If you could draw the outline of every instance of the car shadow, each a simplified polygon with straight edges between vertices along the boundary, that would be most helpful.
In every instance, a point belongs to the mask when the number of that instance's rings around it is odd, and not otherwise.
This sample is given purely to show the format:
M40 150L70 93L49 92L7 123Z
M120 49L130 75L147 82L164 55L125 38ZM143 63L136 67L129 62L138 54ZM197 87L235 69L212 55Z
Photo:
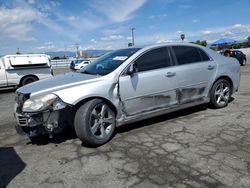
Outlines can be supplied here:
M229 103L233 102L235 99L235 98L231 96L229 100Z
M15 151L13 147L0 147L0 187L2 188L7 187L8 184L21 172L22 172L26 165L18 155Z
M170 120L173 120L177 118L188 116L194 114L194 117L196 112L199 112L207 110L208 108L210 109L207 104L203 104L201 105L192 107L178 111L170 113L155 117L129 124L119 127L116 130L116 134L121 134L127 132L144 127L154 124ZM54 135L53 136L52 138L49 138L49 135L45 135L37 137L35 137L28 142L27 144L43 145L46 145L50 143L59 144L68 140L78 139L76 134L72 128L67 128L67 129L62 132L62 133ZM82 143L82 146L86 147L90 147L92 148L94 147ZM235 100L232 96L230 99L230 103Z
M0 94L9 93L15 92L16 90L16 88L0 88Z
M32 137L29 142L26 143L27 145L31 144L36 145L46 145L50 143L59 144L64 142L68 140L72 140L77 138L77 137L73 129L67 128L65 130L58 134L56 134L51 137L48 135L43 135L35 137Z

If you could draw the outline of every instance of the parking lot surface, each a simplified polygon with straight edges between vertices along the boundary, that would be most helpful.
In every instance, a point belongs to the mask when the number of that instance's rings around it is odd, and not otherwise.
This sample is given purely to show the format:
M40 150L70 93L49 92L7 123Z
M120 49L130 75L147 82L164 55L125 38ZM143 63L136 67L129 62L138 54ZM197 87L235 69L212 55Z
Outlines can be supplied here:
M64 187L116 187L140 187L144 188L165 187L250 187L250 68L250 63L241 68L242 72L239 92L234 95L232 101L226 108L215 110L202 106L192 108L124 126L119 128L114 138L106 144L97 148L90 148L84 147L74 134L69 131L50 139L46 137L41 138L34 142L30 142L28 138L17 135L14 129L15 121L13 117L14 90L0 91L0 187ZM60 69L56 74L68 70Z

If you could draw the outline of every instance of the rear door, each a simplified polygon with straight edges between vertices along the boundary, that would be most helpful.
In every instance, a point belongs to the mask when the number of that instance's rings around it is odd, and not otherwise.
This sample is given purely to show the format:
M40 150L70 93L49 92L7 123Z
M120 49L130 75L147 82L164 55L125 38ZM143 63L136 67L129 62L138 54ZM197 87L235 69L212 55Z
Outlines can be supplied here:
M178 99L180 103L194 102L203 98L207 96L211 81L215 75L216 69L216 63L209 57L207 53L200 48L191 46L173 46L172 48L175 56L178 69L177 74L176 72L179 83L179 92Z
M169 106L177 104L176 95L176 91L178 83L176 78L176 74L172 70L172 61L170 56L170 52L169 48L165 47L161 47L146 52L133 62L137 67L139 71L132 75L128 75L124 74L119 79L119 84L120 96L123 104L124 110L127 116L131 116L140 114L144 112L151 112L156 110L160 110Z
M7 82L5 68L3 63L0 58L0 87L7 86Z

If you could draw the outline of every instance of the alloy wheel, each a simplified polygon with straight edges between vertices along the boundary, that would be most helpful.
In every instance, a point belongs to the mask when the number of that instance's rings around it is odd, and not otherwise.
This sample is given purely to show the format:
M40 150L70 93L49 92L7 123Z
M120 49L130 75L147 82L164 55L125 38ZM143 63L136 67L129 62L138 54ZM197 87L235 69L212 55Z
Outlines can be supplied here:
M91 131L94 136L102 139L107 137L113 132L111 131L114 125L114 117L111 109L105 104L99 104L93 109L91 113L90 124Z

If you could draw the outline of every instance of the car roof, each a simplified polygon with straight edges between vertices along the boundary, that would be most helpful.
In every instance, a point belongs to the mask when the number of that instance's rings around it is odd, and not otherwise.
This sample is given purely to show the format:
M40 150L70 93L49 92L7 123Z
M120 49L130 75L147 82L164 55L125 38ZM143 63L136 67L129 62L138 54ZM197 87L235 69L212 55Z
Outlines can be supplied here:
M206 47L199 45L191 43L185 42L170 42L166 43L152 44L151 45L137 46L129 47L126 49L131 48L147 49L148 47L148 49L153 48L168 46L190 46L202 48L206 48Z

